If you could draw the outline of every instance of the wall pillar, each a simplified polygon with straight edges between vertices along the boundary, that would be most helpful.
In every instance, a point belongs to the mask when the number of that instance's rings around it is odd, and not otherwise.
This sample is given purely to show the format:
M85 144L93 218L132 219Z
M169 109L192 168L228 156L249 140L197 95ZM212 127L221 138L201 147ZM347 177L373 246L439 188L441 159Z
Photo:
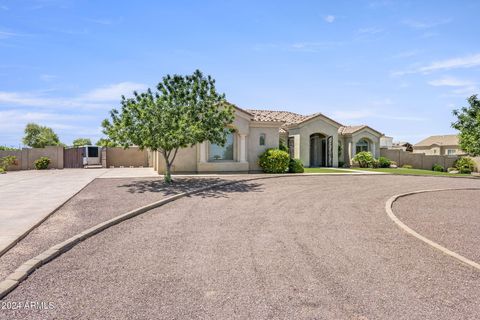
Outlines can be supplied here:
M355 154L354 155L353 145L353 141L350 141L348 144L348 152L350 164L354 163L353 162L353 158Z
M246 162L246 152L247 154L246 145L246 135L244 134L240 134L240 150L239 161L242 162Z
M200 162L204 163L207 162L207 142L203 141L200 145L199 153L200 151Z
M374 157L374 158L378 158L376 147L376 143L374 142L372 142L372 153Z

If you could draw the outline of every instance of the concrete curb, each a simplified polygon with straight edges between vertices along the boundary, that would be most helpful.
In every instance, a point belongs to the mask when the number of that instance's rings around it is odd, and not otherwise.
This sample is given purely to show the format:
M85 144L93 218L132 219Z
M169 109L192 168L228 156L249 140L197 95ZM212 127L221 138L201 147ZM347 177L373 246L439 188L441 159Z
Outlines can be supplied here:
M39 226L51 216L61 208L69 201L78 194L82 191L94 181L96 179L93 179L89 182L83 187L72 195L62 203L40 220L19 236L14 241L4 248L0 250L0 257L1 257L5 254L13 247L19 242L23 239L31 232L36 228Z
M429 239L421 235L403 223L394 213L392 208L395 201L402 197L422 193L432 192L447 191L476 190L480 190L480 188L447 188L445 189L432 189L422 190L411 192L395 195L388 199L386 203L385 207L387 214L391 220L395 223L403 230L418 239L438 250L445 254L450 256L469 266L470 266L480 271L480 264L466 258L452 251Z

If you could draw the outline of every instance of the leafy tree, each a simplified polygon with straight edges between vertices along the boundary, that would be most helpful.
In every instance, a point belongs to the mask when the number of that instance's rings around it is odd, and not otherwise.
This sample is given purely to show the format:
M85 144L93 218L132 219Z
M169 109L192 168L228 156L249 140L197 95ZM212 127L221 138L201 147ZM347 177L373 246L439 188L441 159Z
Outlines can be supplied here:
M73 146L78 147L87 145L91 145L92 143L90 139L88 138L78 138L73 141Z
M452 123L452 127L460 131L459 140L460 148L472 156L476 156L480 155L480 101L477 97L477 95L472 95L468 100L470 106L459 109L453 111L453 115L457 116L457 121Z
M9 151L18 150L17 148L13 147L6 146L2 145L0 145L0 151Z
M33 123L30 123L26 125L25 131L25 135L22 140L24 144L30 147L35 148L43 148L46 146L56 146L61 145L58 136L51 128Z
M96 143L97 146L104 147L117 147L118 145L117 143L109 139L105 138L100 138Z
M198 69L193 74L188 76L174 75L166 75L157 86L157 90L153 92L149 89L143 93L134 92L134 97L127 99L122 96L121 111L114 109L110 112L111 120L104 120L103 125L105 134L112 140L124 147L131 145L136 145L141 149L147 148L153 151L158 151L163 155L166 164L165 181L171 183L171 168L179 149L192 146L207 140L218 145L225 145L228 132L227 126L234 121L234 111L232 106L226 102L224 94L218 93L215 88L215 80L209 76L205 77Z

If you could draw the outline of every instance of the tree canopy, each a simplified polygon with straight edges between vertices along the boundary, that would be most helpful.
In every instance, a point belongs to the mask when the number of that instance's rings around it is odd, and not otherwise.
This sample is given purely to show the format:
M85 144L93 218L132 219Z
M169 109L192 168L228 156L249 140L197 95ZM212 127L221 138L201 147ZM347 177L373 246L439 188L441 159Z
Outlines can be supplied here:
M100 138L96 143L97 146L104 147L117 147L118 145L118 144L111 140L107 138Z
M25 130L25 135L22 140L23 144L33 148L43 148L47 146L56 146L61 145L58 136L51 128L33 123L27 123Z
M480 155L480 101L477 97L477 95L472 95L468 100L469 106L458 109L453 111L453 114L457 117L457 121L452 123L452 127L460 131L459 140L460 148L472 156L476 156Z
M74 140L73 141L73 146L78 147L88 145L92 145L92 143L90 139L88 138L78 138Z
M184 76L178 75L166 75L157 86L156 91L149 89L143 93L134 92L134 97L127 99L122 95L121 110L114 109L110 112L111 120L105 120L102 124L105 134L112 140L124 147L135 145L142 149L146 148L154 151L158 151L163 155L166 164L165 181L171 183L171 167L180 148L189 147L207 140L216 144L225 145L228 131L227 126L234 121L234 111L232 106L226 103L225 95L217 92L215 88L215 80L210 76L205 76L198 69L191 75Z

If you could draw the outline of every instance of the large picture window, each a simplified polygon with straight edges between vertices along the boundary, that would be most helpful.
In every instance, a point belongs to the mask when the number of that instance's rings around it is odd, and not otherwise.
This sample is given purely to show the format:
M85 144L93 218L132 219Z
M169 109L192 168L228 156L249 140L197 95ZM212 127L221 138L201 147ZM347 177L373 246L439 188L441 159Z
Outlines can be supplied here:
M222 146L215 144L210 144L209 153L209 161L213 161L234 160L234 137L233 133L229 133L227 136L226 142L224 146Z
M365 139L360 139L356 144L356 153L362 152L365 151L369 151L369 145L367 140Z

